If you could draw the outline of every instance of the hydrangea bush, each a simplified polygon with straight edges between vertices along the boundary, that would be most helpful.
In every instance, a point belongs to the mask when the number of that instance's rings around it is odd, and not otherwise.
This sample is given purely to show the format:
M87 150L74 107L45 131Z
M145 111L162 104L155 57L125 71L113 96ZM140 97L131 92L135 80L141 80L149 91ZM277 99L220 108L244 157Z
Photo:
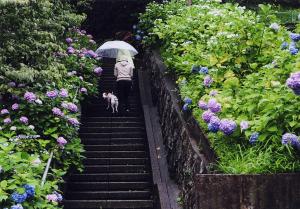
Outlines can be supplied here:
M192 6L185 6L183 1L173 1L163 4L150 4L145 13L140 15L140 23L137 27L144 31L143 42L145 46L155 46L159 43L162 56L167 67L177 75L180 92L185 104L183 111L191 110L202 128L206 130L209 139L219 159L215 169L227 173L264 173L291 172L300 170L299 139L300 118L298 116L300 112L298 105L300 98L299 53L298 55L300 25L293 31L289 31L280 23L271 7L267 5L260 5L259 11L255 12L235 4L226 3L221 5L218 1L200 1L194 1ZM187 104L184 98L190 98L193 103Z
M4 31L1 36L0 63L0 208L14 209L31 208L42 209L61 208L60 203L64 196L59 189L64 177L70 166L82 170L82 156L83 148L78 135L78 130L80 123L80 101L89 95L95 95L97 91L97 82L102 70L99 66L99 61L94 51L96 46L92 36L85 31L78 28L84 19L83 15L76 14L76 10L68 1L60 2L49 0L43 1L33 1L29 4L10 4L0 5L0 9L3 13L0 18L0 26ZM51 152L55 153L45 184L41 184L43 173Z

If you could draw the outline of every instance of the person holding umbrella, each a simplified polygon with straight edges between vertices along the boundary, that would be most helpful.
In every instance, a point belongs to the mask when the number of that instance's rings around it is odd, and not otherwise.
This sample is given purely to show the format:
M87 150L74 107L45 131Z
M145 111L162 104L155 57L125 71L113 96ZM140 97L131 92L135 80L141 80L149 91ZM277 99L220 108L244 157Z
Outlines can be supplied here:
M120 56L120 57L117 61L114 68L114 75L117 79L117 94L120 100L120 103L124 105L124 107L125 111L129 112L129 104L128 99L132 83L133 69L133 65L129 62L128 57L129 56Z
M132 58L139 53L134 47L127 43L123 41L116 40L114 41L108 41L101 45L95 52L101 57L116 58L116 62L114 70L114 74L117 79L117 95L120 101L120 104L125 106L125 109L128 113L129 107L128 98L132 84L132 80L134 65Z

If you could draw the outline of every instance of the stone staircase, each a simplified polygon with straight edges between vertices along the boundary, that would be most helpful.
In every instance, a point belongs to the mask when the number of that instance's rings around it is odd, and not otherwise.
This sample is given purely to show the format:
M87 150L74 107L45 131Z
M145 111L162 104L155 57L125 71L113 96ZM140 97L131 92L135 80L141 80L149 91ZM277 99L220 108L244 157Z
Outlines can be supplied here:
M152 191L153 187L151 169L148 150L148 145L142 109L140 103L138 85L135 83L129 100L131 111L112 115L111 110L106 110L106 105L102 97L90 99L87 102L82 108L82 125L80 129L81 138L85 148L84 171L81 173L72 173L67 183L64 204L64 209L82 209L86 208L93 209L123 209L127 208L144 209L153 209L153 195ZM110 63L103 67L104 71L99 84L99 89L102 96L103 90L112 90L114 87L115 79L113 76L113 66L114 62L110 60Z

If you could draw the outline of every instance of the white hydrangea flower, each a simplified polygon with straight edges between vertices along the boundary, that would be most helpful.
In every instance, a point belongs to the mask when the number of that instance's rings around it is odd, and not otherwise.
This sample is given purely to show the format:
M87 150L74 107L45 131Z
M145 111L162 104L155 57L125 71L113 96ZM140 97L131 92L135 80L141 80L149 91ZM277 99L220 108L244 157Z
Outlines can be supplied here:
M11 126L10 129L12 131L16 131L17 127L16 129L16 126Z
M33 125L29 125L28 128L32 130L36 129L35 128Z
M40 105L44 103L39 99L38 99L34 101L36 102L34 103L36 103Z
M35 166L37 166L41 164L41 162L40 158L36 158L36 159L32 161L32 164Z
M276 23L272 23L269 27L275 31L277 32L279 30L280 26L280 25Z

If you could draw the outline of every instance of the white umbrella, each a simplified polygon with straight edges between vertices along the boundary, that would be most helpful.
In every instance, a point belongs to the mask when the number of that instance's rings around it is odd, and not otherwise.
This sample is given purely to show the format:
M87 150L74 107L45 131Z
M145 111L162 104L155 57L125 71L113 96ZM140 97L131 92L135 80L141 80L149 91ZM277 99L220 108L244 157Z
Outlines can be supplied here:
M96 52L99 56L104 57L113 58L117 58L120 50L125 50L129 52L132 57L139 53L138 52L134 47L127 43L123 41L109 41L107 42L106 42L97 49Z

